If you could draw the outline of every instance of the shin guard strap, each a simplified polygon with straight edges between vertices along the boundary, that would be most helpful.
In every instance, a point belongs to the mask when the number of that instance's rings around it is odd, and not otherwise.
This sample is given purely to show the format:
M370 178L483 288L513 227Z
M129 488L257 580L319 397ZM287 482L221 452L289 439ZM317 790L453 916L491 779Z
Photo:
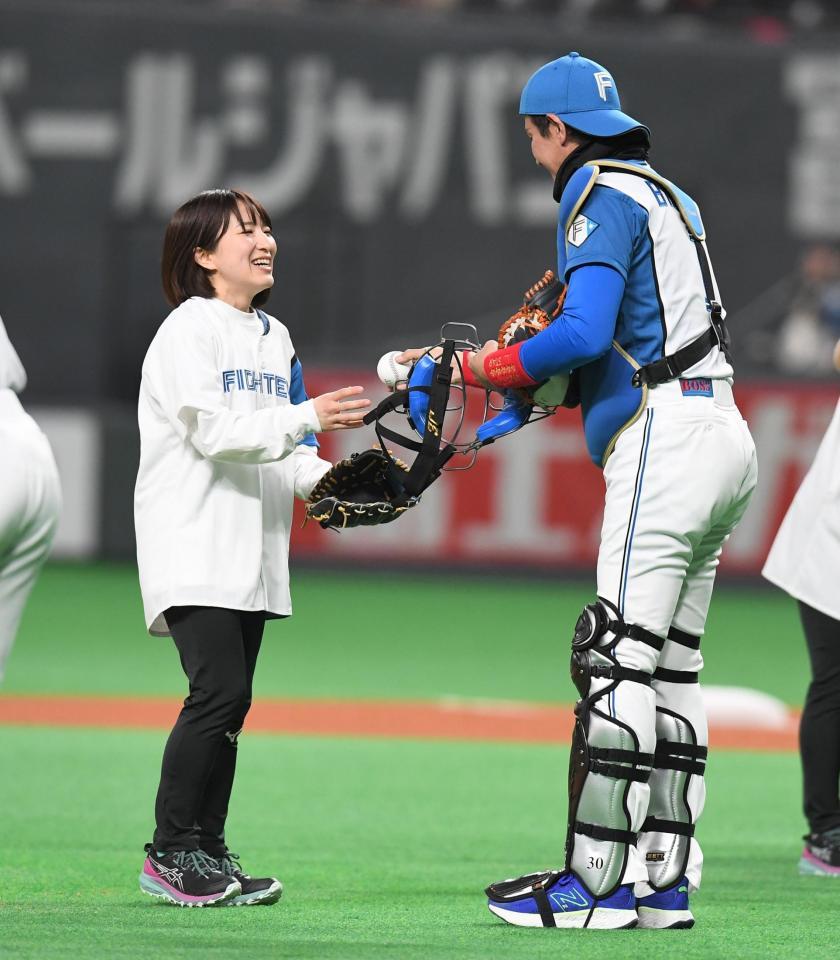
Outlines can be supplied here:
M575 821L573 829L575 833L589 836L597 840L635 845L637 842L637 834L631 831L622 830L609 828L594 824L587 823L582 821Z
M617 665L609 665L599 664L592 667L590 672L590 676L598 678L605 678L619 681L626 680L643 684L649 686L651 685L651 675L643 671L635 670Z
M594 759L609 761L615 761L640 765L645 766L652 766L655 758L652 754L614 748L589 747L589 755Z
M700 650L701 638L697 636L691 635L674 627L669 630L668 639L683 646L696 650Z
M695 671L680 671L672 670L660 667L657 667L653 674L653 679L674 683L698 683L698 673Z
M642 825L642 832L656 832L667 833L689 837L693 837L695 830L695 825L692 823L683 823L676 821L664 820L654 817L648 817Z
M656 765L656 769L662 769L679 771L697 775L704 776L705 772L705 763L683 758L668 756L657 758Z
M664 648L665 639L635 624L624 624L615 631L620 637L627 637L644 643L659 651Z
M589 747L589 770L594 773L618 779L640 782L648 782L652 772L651 768L654 763L654 755L629 750ZM639 765L649 769L636 769ZM620 764L631 764L635 766L625 766Z
M556 927L556 922L554 918L553 911L546 892L542 884L537 885L535 884L532 889L532 895L539 911L542 922L544 927Z
M708 755L708 747L700 745L682 743L662 739L657 741L654 758L658 762L660 759L672 756L683 756L700 760L705 760Z
M636 769L616 764L603 763L596 760L591 760L589 766L589 770L593 773L613 778L645 783L649 781L652 771L649 769Z
M673 741L661 740L657 742L655 756L655 765L657 769L669 769L703 776L705 772L705 761L708 754L708 747L691 744L681 744Z

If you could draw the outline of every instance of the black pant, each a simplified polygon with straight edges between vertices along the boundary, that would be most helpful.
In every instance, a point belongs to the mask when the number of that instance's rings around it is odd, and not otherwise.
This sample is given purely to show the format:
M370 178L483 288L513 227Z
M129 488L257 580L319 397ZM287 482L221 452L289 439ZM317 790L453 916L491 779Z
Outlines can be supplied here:
M217 857L226 851L224 829L235 772L238 736L251 703L253 676L264 630L265 614L210 607L171 607L164 613L189 683L189 693L165 747L155 808L156 826L153 842L156 850L166 851L201 849Z
M810 658L812 677L801 719L800 730L800 748L803 770L804 792L804 811L812 833L820 833L840 826L840 799L838 795L838 784L840 780L840 622L800 602L799 609Z

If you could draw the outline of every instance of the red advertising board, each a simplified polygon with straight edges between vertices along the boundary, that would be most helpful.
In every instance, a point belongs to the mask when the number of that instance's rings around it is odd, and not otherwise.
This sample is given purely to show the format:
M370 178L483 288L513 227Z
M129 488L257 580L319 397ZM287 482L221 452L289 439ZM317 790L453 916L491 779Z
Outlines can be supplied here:
M472 469L449 471L424 493L421 504L395 523L379 528L358 528L337 534L309 523L293 532L293 556L342 562L347 560L424 563L431 565L508 566L537 569L592 570L597 553L604 490L601 472L587 457L578 412L563 410L481 450ZM758 574L789 502L815 454L838 399L838 389L830 384L808 385L764 382L736 384L736 399L755 437L759 458L759 483L746 516L725 549L721 568L739 574ZM306 372L310 395L348 383L364 383L372 400L382 398L385 389L365 372L321 369ZM331 461L375 443L372 429L321 434L322 455ZM473 436L481 411L469 409L463 433ZM404 431L409 429L404 417L389 422Z

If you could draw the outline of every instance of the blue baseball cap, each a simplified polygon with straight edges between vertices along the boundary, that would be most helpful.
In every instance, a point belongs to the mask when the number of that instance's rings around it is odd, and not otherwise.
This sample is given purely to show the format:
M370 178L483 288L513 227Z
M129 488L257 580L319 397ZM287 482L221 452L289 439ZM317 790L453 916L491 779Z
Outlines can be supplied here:
M522 91L519 111L521 115L536 115L555 114L565 123L586 134L598 137L612 137L640 128L650 133L648 128L622 111L617 89L611 74L602 66L575 51L542 66L529 78Z

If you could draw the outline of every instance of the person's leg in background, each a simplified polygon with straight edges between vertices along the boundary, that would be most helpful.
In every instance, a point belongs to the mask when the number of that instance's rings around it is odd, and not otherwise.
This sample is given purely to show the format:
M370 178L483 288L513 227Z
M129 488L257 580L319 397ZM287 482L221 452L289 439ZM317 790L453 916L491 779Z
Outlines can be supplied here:
M4 675L6 661L11 651L27 601L41 569L48 556L58 524L61 502L60 484L57 469L46 439L42 436L20 438L13 432L0 433L0 443L8 462L0 474L0 683Z
M840 801L838 786L840 782L840 622L800 601L799 610L809 655L812 676L800 722L800 751L803 775L803 806L809 829L799 867L801 874L840 875Z

